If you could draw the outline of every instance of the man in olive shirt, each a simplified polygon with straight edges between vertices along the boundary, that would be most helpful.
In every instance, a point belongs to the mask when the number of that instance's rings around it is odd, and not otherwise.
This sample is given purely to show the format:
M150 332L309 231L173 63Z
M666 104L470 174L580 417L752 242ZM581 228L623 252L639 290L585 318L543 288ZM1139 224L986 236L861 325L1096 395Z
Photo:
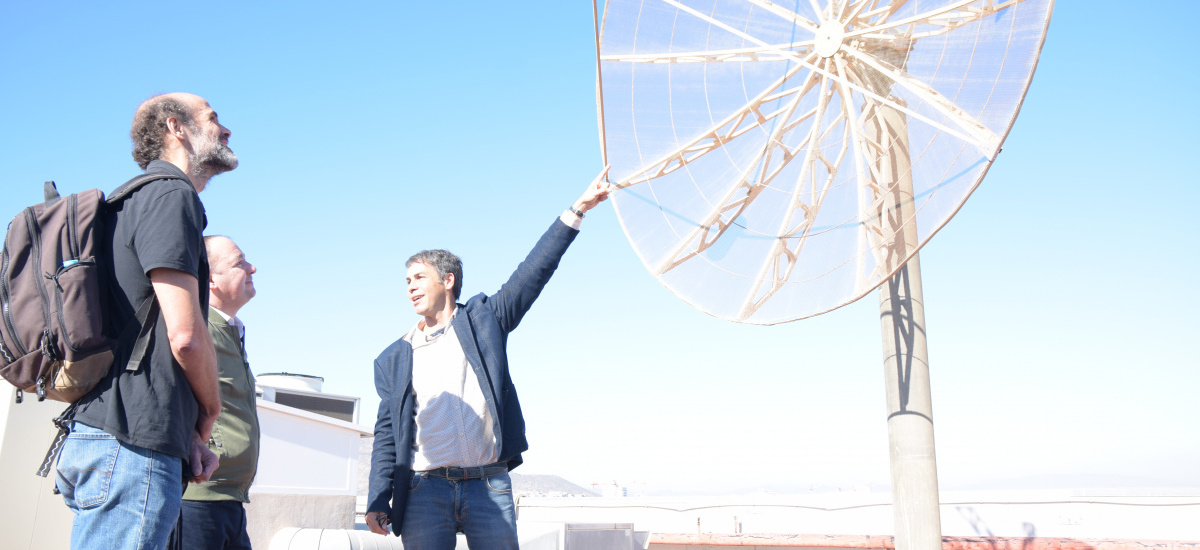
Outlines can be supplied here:
M246 526L244 503L249 502L248 491L256 473L259 450L259 426L256 407L255 381L246 358L244 345L245 327L236 314L255 294L252 276L256 269L232 240L223 236L207 236L204 241L210 265L208 330L214 343L218 366L222 408L207 446L220 457L219 467L208 482L189 485L183 497L181 541L183 550L247 550L251 548Z

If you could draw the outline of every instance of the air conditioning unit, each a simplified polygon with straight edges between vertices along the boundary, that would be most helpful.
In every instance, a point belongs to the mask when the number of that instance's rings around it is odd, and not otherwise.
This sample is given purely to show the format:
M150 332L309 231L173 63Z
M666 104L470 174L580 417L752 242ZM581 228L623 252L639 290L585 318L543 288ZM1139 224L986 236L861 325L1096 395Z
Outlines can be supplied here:
M256 376L257 386L256 390L259 398L280 404L352 423L357 423L360 398L325 393L321 392L323 377L282 372L280 373L265 373Z

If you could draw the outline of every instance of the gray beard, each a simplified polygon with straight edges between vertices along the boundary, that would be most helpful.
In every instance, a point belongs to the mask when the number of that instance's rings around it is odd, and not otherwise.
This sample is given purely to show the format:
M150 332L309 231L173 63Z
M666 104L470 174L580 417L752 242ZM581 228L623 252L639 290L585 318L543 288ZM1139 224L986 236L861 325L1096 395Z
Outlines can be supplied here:
M197 152L189 154L189 162L193 176L197 176L201 173L206 171L214 176L235 169L238 165L238 159L235 153L227 146L218 141L214 141Z

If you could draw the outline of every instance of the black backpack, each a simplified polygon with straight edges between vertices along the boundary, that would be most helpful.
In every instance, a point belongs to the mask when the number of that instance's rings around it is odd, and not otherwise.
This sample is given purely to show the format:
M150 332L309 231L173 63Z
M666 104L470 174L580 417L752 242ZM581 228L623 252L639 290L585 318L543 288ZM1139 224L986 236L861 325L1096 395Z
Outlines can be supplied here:
M96 188L61 198L53 181L44 183L45 201L26 208L9 223L0 263L0 375L18 388L17 401L21 402L23 392L35 393L39 401L47 398L72 403L86 394L111 371L117 341L105 334L106 316L103 306L112 283L97 258L106 252L104 227L108 209L148 182L173 177L165 174L143 174L118 187L108 199ZM149 332L157 320L157 301L153 294L138 308L137 319L119 335L125 340L137 328L139 333L130 365L139 366L146 350Z

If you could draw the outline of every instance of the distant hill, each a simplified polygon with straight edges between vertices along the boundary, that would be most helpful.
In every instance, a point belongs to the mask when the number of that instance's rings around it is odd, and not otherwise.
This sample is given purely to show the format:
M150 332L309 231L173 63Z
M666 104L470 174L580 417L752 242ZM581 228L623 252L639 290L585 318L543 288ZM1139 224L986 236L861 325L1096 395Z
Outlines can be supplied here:
M1122 475L1082 473L1078 474L1050 474L1012 478L986 480L952 488L959 489L988 490L1019 489L1026 490L1065 489L1135 489L1158 488L1195 488L1195 483L1186 480L1181 482L1156 478Z
M510 476L513 484L514 494L518 496L600 496L596 492L583 488L555 475L524 475L512 472ZM358 495L367 496L369 484L370 465L373 437L360 438L358 482Z
M509 473L512 481L514 494L518 496L586 496L591 497L600 496L596 492L586 489L555 475L526 475L515 473Z

